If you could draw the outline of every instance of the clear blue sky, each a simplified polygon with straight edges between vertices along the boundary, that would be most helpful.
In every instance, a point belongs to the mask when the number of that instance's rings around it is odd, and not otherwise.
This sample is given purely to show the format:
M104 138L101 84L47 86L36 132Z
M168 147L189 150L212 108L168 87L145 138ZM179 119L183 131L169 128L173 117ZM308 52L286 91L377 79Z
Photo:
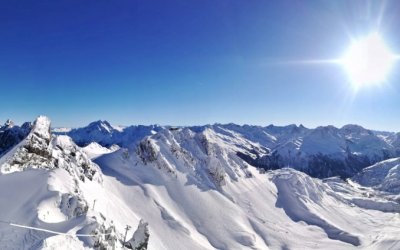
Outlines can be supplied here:
M378 29L393 51L400 52L400 2L387 1L383 12L379 1L303 1L289 0L285 1L179 0L79 1L28 0L24 1L4 0L0 6L0 72L1 96L0 122L10 117L18 122L34 119L39 114L49 115L55 126L81 126L98 119L105 119L115 124L165 124L184 125L233 122L259 125L300 123L310 127L332 124L338 126L348 123L355 123L374 129L400 131L400 67L396 64L388 82L383 86L362 89L355 94L342 67L335 65L318 65L286 64L285 61L334 58L340 56L350 44L349 34L356 35ZM379 13L383 14L378 26Z

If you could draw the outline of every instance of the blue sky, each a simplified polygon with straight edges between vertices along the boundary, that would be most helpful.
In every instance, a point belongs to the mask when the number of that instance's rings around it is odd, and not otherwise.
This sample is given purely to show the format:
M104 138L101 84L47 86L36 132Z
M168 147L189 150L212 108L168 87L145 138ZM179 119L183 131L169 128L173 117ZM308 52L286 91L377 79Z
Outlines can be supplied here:
M185 125L232 122L261 125L276 124L281 125L294 123L312 127L331 124L338 126L353 122L374 129L400 131L400 68L396 64L385 85L361 89L355 94L343 68L338 65L285 63L291 61L338 58L350 44L350 36L362 35L377 29L393 51L400 53L400 17L397 12L400 4L395 1L387 1L383 9L380 1L269 1L187 0L155 1L150 0L92 1L17 1L5 0L0 7L0 69L1 99L0 122L10 117L18 122L34 119L39 114L49 115L55 126L82 126L94 120L105 119L115 124L162 124Z

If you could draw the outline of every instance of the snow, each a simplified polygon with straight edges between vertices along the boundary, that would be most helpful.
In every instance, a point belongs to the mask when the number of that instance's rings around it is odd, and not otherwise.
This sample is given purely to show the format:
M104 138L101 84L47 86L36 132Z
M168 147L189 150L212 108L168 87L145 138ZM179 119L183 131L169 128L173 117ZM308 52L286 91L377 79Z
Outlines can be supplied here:
M68 250L87 249L91 249L89 248L84 246L83 242L79 241L80 240L76 237L63 235L57 235L45 239L42 250L57 250L61 249Z
M94 159L105 154L108 154L116 151L120 149L121 148L117 145L113 145L109 148L104 147L99 144L95 142L93 142L82 148L85 153L90 157L88 158Z
M48 173L43 170L25 170L27 171L3 175L0 176L0 208L1 214L0 220L10 222L21 223L33 225L37 222L37 215L36 210L41 201L50 198L56 194L47 190L47 183ZM7 249L18 248L17 243L21 244L19 249L27 247L24 244L31 244L35 242L35 238L42 236L30 231L1 224L0 229L0 249Z
M125 245L127 245L132 249L147 249L148 243L147 243L149 236L148 223L147 223L142 220L141 220L137 229L134 233L131 239L127 241Z
M112 146L113 144L118 145L121 147L128 147L132 148L134 144L135 145L142 139L146 136L153 134L158 132L162 127L155 125L144 126L142 125L124 127L126 126L112 126L109 122L100 120L90 123L87 127L73 129L66 133L69 136L80 146L86 146L91 143L95 142L103 146L108 147ZM55 133L58 134L66 134L64 133Z
M394 229L398 220L390 222L396 215L395 211L389 211L382 207L379 199L365 197L359 190L348 184L335 182L337 189L332 189L330 182L326 183L291 169L280 170L261 175L253 167L248 168L253 178L231 178L227 174L226 183L223 187L204 186L205 179L201 177L201 184L195 180L202 175L200 166L185 166L182 156L170 166L175 166L174 173L160 171L156 162L143 165L134 153L127 158L121 151L98 158L96 162L102 167L104 174L115 179L111 181L126 195L132 204L136 206L129 208L150 223L149 249L160 249L159 245L152 245L161 240L167 249L177 249L177 244L184 249L192 248L199 249L240 249L250 247L262 249L297 248L336 249L351 249L355 246L378 248L396 239ZM195 163L198 157L202 158L200 150L196 149L195 134L182 131L171 133L158 133L153 142L158 144L157 155L168 152L168 147L174 147L174 142L181 146L185 144L186 151L200 155L192 155ZM209 142L213 143L213 150L220 151L215 147L224 147L223 140L208 130L204 133ZM375 242L373 237L381 237L385 240ZM236 148L231 145L226 150ZM367 208L362 202L369 203ZM381 228L389 228L387 232ZM147 201L150 197L154 202ZM172 161L170 157L163 158ZM358 197L358 203L353 197ZM194 168L194 172L188 171ZM157 225L155 229L151 225ZM151 237L157 237L156 241Z
M393 188L398 176L399 158L388 160L365 169L352 179L345 181L337 177L321 180L290 168L280 169L264 173L239 157L238 151L255 159L270 153L265 143L278 143L301 150L310 131L301 126L274 127L265 128L215 125L198 128L159 129L156 134L151 132L126 149L115 146L108 148L94 141L81 148L67 135L50 135L50 121L43 116L36 121L30 134L22 142L0 159L0 169L17 155L24 153L20 149L33 140L49 139L48 143L43 144L50 153L47 160L53 164L39 169L34 168L38 162L35 157L29 158L26 163L30 168L15 168L20 170L11 173L6 171L0 175L0 231L0 249L91 249L97 244L107 249L122 249L126 225L130 226L127 239L133 247L141 243L148 244L149 250L178 249L352 249L399 249L400 245L398 232L400 205L394 198L398 191ZM332 149L342 142L342 131L332 128L321 128L311 136L333 144ZM353 141L371 141L354 139L371 134L358 127L348 126ZM19 224L26 228L12 226L8 222ZM265 136L257 141L252 140L259 135ZM40 228L48 231L37 231L29 227Z
M400 158L394 158L384 161L380 162L374 165L364 169L359 173L352 179L364 186L371 187L375 189L392 193L400 194Z
M58 199L60 197L51 197L51 198L41 201L37 208L38 212L38 217L41 221L49 223L57 223L65 221L68 219L66 215L62 213L62 211L55 205L59 202Z
M301 125L276 126L272 125L266 127L246 125L226 124L220 124L186 127L162 127L157 125L145 126L130 126L126 127L114 126L106 121L96 121L83 128L74 129L67 133L79 146L85 146L93 142L108 148L114 144L132 151L144 137L153 135L166 129L174 130L189 129L197 133L202 131L211 130L219 135L223 135L227 141L233 141L239 138L249 141L249 144L257 145L251 154L245 153L256 161L251 162L266 169L274 169L288 166L320 178L330 177L338 175L344 178L350 177L363 168L380 161L390 158L400 156L400 137L394 133L369 130L357 125L346 125L341 128L337 128L333 126L322 126L311 130Z
M72 129L73 128L62 127L58 127L56 128L52 128L52 132L58 134L65 134L71 131Z
M34 123L32 132L37 135L43 138L50 139L50 131L51 123L50 119L45 116L39 116Z

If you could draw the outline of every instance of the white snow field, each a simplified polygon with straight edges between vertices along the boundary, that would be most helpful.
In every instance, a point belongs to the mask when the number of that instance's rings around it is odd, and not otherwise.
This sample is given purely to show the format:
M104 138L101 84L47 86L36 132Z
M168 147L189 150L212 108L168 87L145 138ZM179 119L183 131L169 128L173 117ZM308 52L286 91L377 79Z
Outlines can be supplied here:
M388 160L365 169L351 179L344 180L337 177L317 179L290 168L286 168L270 171L261 170L243 160L239 154L250 154L256 150L258 154L268 154L268 150L250 138L228 129L222 133L210 128L200 130L185 128L174 129L162 128L136 142L128 149L115 146L108 148L92 142L83 148L78 146L66 135L50 135L50 119L40 116L33 125L30 134L0 158L0 249L122 249L125 236L125 227L129 225L125 244L126 248L159 250L168 249L321 249L400 249L400 217L398 159Z
M86 146L82 148L83 150L87 155L90 159L94 159L100 156L117 151L117 150L121 148L119 146L115 144L110 147L111 148L104 147L99 144L95 142L92 142Z

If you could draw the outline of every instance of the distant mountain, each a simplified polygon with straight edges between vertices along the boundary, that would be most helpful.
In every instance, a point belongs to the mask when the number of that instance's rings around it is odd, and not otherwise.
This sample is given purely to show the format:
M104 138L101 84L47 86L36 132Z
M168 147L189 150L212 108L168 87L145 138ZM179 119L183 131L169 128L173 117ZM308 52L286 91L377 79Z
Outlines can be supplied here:
M99 143L101 146L109 147L115 144L124 147L129 147L136 144L140 140L147 136L158 132L162 127L156 125L144 126L143 125L124 127L120 127L112 126L109 122L100 120L90 123L87 127L72 129L66 132L62 131L55 131L55 134L65 134L71 137L77 144L81 146L85 146L93 142Z
M392 140L390 141L393 146L397 149L397 153L400 153L400 133L398 133L393 136L387 136Z
M0 156L5 153L27 136L31 129L32 125L31 123L24 123L21 127L14 125L14 124L11 120L7 120L3 126L0 126Z
M258 156L250 162L254 165L266 169L276 169L286 167L291 167L297 169L315 177L323 178L333 176L350 177L365 167L377 162L394 157L400 156L400 149L395 139L396 137L395 133L383 132L377 132L369 130L357 125L347 125L341 128L337 128L332 126L318 127L314 129L308 129L302 126L298 126L292 125L284 127L279 127L271 126L265 127L225 125L216 125L215 129L222 128L235 132L248 139L252 140L269 149L270 153L268 155Z

